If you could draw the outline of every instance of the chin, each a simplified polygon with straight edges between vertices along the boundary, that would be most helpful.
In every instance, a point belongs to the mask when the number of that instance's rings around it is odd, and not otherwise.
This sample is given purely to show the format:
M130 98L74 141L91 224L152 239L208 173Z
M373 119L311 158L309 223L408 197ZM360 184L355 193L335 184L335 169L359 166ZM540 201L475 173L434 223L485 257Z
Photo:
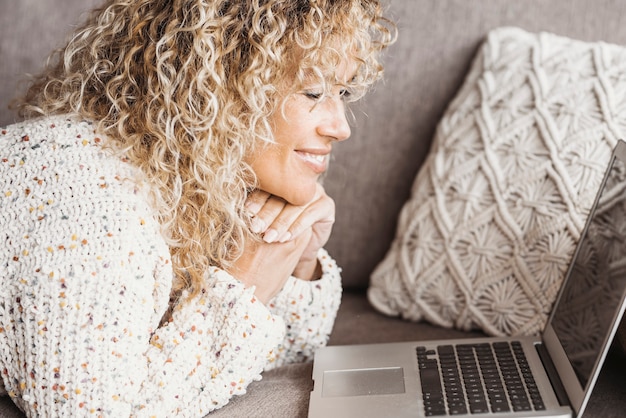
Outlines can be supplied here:
M310 194L304 195L300 194L296 196L290 196L286 197L280 196L284 199L290 204L296 206L301 206L305 205L310 202L313 198L314 194Z
M306 190L300 189L280 194L277 195L281 197L289 203L296 206L302 206L308 204L315 196L316 187L314 185Z

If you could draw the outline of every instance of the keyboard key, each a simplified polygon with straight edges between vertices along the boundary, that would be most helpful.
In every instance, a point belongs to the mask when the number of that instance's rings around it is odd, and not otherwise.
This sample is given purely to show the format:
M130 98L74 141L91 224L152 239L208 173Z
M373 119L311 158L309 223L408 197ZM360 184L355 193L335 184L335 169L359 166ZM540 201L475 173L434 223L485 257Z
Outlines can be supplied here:
M488 406L486 402L481 402L483 403L478 403L470 404L470 412L473 414L487 413L490 412Z
M518 411L545 410L545 406L533 377L521 343L496 342L494 343L441 345L434 349L417 346L416 351L422 384L422 396L427 416L456 415L471 413L476 414Z
M499 412L506 412L510 411L510 408L508 402L505 398L501 398L497 399L490 399L491 409L492 407L492 412L496 413Z

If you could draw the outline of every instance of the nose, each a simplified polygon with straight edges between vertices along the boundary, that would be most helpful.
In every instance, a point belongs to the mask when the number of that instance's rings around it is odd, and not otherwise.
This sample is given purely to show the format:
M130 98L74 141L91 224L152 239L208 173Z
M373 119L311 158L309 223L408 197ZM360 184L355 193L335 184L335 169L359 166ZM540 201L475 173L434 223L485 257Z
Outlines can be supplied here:
M320 135L332 138L337 141L342 141L349 138L351 134L351 129L347 120L344 101L339 97L328 98L325 104L326 109L324 117L318 127L318 132Z

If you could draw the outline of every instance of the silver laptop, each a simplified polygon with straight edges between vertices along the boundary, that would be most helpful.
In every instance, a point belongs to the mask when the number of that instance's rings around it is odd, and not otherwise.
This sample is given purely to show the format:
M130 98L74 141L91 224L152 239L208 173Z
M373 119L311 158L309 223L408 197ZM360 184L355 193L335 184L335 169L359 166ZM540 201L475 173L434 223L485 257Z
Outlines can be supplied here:
M626 142L619 141L614 151L608 168L569 267L558 297L542 335L537 337L485 338L324 347L316 353L313 371L314 388L310 395L309 417L415 417L419 416L560 417L581 417L625 309L626 271L626 225L620 225L616 219L626 223Z

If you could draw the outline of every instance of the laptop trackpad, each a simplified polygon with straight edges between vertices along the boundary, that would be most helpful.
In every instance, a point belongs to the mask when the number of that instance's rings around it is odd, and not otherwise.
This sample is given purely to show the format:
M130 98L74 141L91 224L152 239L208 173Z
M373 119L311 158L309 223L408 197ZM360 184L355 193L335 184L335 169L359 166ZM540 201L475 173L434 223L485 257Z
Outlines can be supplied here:
M400 394L405 392L403 369L400 367L391 367L389 368L380 368L325 371L323 376L322 397L347 397L354 396Z

